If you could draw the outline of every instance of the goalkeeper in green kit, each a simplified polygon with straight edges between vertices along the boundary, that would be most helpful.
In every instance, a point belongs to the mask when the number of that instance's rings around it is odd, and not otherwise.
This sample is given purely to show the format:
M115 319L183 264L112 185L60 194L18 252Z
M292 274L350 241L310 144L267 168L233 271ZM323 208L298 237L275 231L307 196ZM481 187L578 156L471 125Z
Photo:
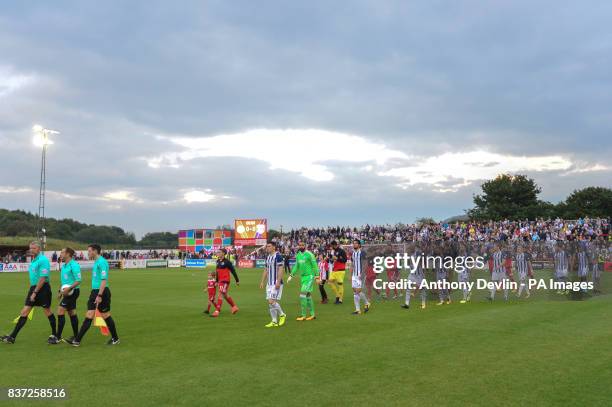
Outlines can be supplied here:
M313 253L306 250L305 242L299 242L298 247L298 251L296 255L296 263L291 271L287 282L289 282L298 271L301 281L300 294L301 316L296 319L298 321L307 321L314 320L315 318L314 306L312 298L312 293L316 279L318 281L318 265L315 257ZM309 315L307 317L307 311L309 311Z

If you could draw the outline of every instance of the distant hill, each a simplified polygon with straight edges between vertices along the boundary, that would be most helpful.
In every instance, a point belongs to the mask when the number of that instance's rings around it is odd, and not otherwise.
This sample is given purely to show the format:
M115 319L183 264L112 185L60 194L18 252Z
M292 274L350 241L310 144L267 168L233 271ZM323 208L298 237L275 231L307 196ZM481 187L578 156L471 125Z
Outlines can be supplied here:
M133 233L124 231L121 227L89 224L82 223L72 219L64 219L46 218L45 223L46 232L49 248L52 239L61 240L86 244L94 242L103 245L111 245L116 248L176 248L178 241L178 235L167 232L149 233L138 242ZM7 244L18 244L31 239L37 235L38 217L32 213L20 210L12 210L0 209L0 238Z

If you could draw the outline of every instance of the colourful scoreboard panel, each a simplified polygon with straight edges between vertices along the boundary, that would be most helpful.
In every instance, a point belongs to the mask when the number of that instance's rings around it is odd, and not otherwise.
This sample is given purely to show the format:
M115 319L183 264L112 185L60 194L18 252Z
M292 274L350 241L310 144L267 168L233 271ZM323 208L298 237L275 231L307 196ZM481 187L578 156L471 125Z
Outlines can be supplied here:
M178 241L179 250L187 252L199 252L203 250L208 251L215 250L222 247L231 246L232 244L232 230L200 229L189 229L187 230L180 230L178 234Z

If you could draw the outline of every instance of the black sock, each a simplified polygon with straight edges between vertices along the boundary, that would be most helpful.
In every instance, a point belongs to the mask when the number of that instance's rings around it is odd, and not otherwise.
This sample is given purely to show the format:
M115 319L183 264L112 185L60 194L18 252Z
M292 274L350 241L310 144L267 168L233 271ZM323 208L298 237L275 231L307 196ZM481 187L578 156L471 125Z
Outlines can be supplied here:
M57 320L57 337L60 338L61 338L64 326L65 326L65 315L58 315Z
M25 317L21 316L18 321L13 331L10 336L14 338L16 338L17 335L22 328L26 323L27 321L27 317Z
M76 315L71 315L70 318L71 323L73 331L74 336L75 338L78 334L78 316Z
M56 325L56 319L54 314L52 314L48 316L48 318L51 328L52 334L53 336L57 336Z
M105 319L105 322L112 336L113 341L118 339L117 331L116 333L116 327L114 321L110 315L109 317Z
M87 331L90 327L92 323L92 319L86 317L84 321L76 338L76 341L80 342L84 336Z

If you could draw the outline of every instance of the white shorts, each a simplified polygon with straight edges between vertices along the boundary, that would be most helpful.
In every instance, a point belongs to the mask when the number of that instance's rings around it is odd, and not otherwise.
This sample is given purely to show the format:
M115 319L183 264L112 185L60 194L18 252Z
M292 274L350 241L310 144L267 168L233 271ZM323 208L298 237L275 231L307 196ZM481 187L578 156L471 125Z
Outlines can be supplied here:
M524 273L519 273L519 279L521 282L525 282L528 278L528 274L526 272Z
M361 278L356 276L352 276L352 288L355 289L361 289L363 286L363 282Z
M562 269L564 270L556 270L555 273L556 277L559 278L564 278L568 276L568 274L569 274L567 269Z
M506 279L506 275L505 271L494 271L492 274L491 281L501 281L505 279Z
M266 299L268 300L272 299L277 301L281 300L283 288L283 284L281 284L279 290L278 288L277 290L275 285L267 285L266 288Z
M579 269L578 272L578 276L581 277L586 277L588 274L588 269Z

